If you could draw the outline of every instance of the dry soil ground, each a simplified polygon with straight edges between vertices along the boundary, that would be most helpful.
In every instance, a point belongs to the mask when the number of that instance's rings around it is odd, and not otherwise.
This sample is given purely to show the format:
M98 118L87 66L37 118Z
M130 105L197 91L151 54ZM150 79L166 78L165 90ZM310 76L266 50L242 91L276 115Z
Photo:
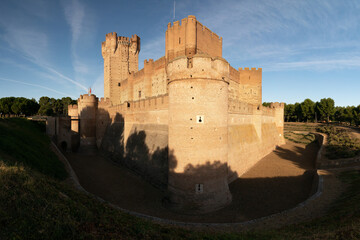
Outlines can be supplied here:
M163 192L144 181L130 170L115 164L96 153L91 155L77 154L67 154L66 156L79 179L81 185L88 191L122 208L152 216L180 221L193 222L240 222L272 214L295 206L309 197L313 191L312 185L315 173L314 164L318 148L317 144L313 143L306 146L289 142L265 157L245 174L229 185L234 200L230 205L216 212L202 215L179 215L162 206Z

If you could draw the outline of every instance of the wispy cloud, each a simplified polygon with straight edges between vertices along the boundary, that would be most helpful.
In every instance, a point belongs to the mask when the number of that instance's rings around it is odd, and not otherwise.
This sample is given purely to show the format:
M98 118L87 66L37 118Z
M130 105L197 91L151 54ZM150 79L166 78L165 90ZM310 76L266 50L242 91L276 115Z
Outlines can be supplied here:
M79 0L72 0L64 2L64 8L65 18L69 25L70 25L72 36L72 44L76 44L80 37L83 30L83 25L85 14L85 10L83 4L81 4Z
M49 37L47 32L31 24L21 24L24 22L29 22L29 14L20 15L13 21L11 14L9 16L0 18L0 25L4 30L4 34L0 37L7 45L7 50L11 49L15 54L37 66L44 71L54 75L61 79L71 83L86 91L88 91L86 87L77 81L67 76L54 68L50 63L50 59L53 58L49 45ZM19 63L8 61L9 64L19 67ZM41 14L41 8L37 14L42 16L40 17L45 17L45 14Z
M8 44L12 49L16 49L20 53L21 53L27 57L36 60L34 61L39 61L43 59L47 59L48 53L48 36L43 32L39 31L35 29L30 29L19 27L12 26L6 28L6 35L3 36L3 38Z
M94 17L95 13L93 13L89 6L80 0L63 0L62 3L64 9L64 13L65 19L68 24L70 28L71 36L71 50L72 64L75 75L78 79L89 79L88 75L92 75L93 67L89 63L88 58L84 55L88 52L87 48L84 52L83 48L93 40L96 32L94 28L95 24ZM82 39L86 39L86 41L81 41ZM94 81L92 78L90 81Z
M61 95L74 97L69 94L56 90L52 88L46 87L42 85L35 84L22 81L15 80L11 79L5 78L0 77L0 80L5 81L11 82L24 85L30 86L38 88L41 88Z
M283 66L287 65L294 69L312 68L304 64L286 64L287 62L310 63L318 63L320 58L332 59L340 65L330 64L327 69L338 68L358 67L357 63L353 65L339 57L342 52L344 56L355 51L360 51L358 40L360 36L358 31L360 19L358 12L360 8L360 2L354 0L345 2L332 0L326 1L317 0L311 1L296 1L280 0L275 2L263 0L255 1L246 0L242 1L229 1L223 2L221 8L218 7L218 1L211 1L206 8L201 8L195 13L200 21L223 38L223 53L226 58L235 60L232 64L241 66L249 62L261 65L269 62L273 65Z
M139 68L142 68L143 66L143 61L146 59L152 58L152 59L156 60L161 57L165 55L165 39L163 35L162 35L155 38L145 42L141 47L142 48L140 52Z
M300 69L313 70L325 71L328 70L348 68L360 68L360 57L352 57L354 58L339 59L317 60L302 61L290 62L280 62L268 64L269 65L265 64L263 67L264 70L269 72L273 71L296 70Z

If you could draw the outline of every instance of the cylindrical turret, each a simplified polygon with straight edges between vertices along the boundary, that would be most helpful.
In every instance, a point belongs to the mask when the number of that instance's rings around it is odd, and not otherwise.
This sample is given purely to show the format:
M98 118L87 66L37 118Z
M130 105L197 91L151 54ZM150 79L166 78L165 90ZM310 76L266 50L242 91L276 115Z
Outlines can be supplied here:
M186 41L185 52L186 56L191 57L196 54L196 17L191 15L187 17L186 34Z
M78 100L78 107L80 119L80 147L95 147L96 145L96 114L98 106L98 98L93 94L87 95L89 94L85 94L80 96Z
M169 168L168 188L171 206L176 209L190 213L207 212L221 208L231 202L231 194L229 190L227 178L228 174L227 158L228 152L228 131L227 127L228 115L228 92L229 64L223 59L213 59L194 55L192 67L188 67L189 58L183 57L169 62L167 69L169 80Z

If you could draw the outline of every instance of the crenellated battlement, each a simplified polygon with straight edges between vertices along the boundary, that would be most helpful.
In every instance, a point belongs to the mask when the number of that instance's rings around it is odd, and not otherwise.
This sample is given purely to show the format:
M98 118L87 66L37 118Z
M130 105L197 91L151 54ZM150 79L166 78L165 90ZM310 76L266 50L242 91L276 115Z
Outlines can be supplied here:
M110 39L108 40L113 39L117 39L117 33L115 32L110 32L112 33L107 33L106 36L106 40L107 40Z
M85 95L80 95L80 99L79 97L78 102L98 102L98 97L97 99L96 95L92 94L83 94Z
M168 23L167 28L168 30L174 27L175 25L175 27L184 26L184 24L188 23L190 21L196 21L196 17L192 15L190 15L186 18L183 18L181 21L181 25L179 20L172 23L170 22Z
M247 114L251 115L255 113L257 109L257 107L252 104L235 100L233 99L229 99L228 104L228 112L231 113L245 114L246 116Z
M167 60L171 60L179 56L184 56L191 57L198 53L204 53L214 57L222 57L222 38L213 32L196 20L195 16L191 15L179 21L172 22L173 24L169 23L166 32L166 47L165 56Z
M128 78L129 72L138 72L138 57L140 50L140 38L136 34L131 36L131 38L123 36L118 36L116 32L106 34L105 40L102 44L102 55L104 59L104 97L109 99L114 104L119 104L121 101L122 94L120 90L121 83L124 79Z
M250 71L251 72L262 72L262 68L248 68L250 67L241 68L241 67L237 70L240 72Z
M280 102L272 102L270 105L271 108L284 108L285 106L286 105L282 102L278 103Z
M145 59L144 61L144 65L149 64L155 63L154 62L154 60L152 59L147 59L149 60Z
M76 104L71 104L69 105L68 106L68 110L71 110L76 109L77 110L78 109L78 105Z

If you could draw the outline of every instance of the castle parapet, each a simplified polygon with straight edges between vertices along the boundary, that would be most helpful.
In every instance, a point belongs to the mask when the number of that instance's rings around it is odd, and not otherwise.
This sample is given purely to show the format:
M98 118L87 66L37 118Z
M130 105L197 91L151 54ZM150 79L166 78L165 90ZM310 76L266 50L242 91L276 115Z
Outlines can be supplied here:
M217 80L224 81L229 83L229 65L227 61L222 58L214 58L207 55L195 55L191 59L184 57L179 57L168 63L167 70L169 81L173 81L187 79L200 79Z
M184 56L191 57L198 53L204 53L214 57L222 57L222 38L219 38L219 36L211 31L196 20L195 16L190 15L186 18L182 19L180 25L180 21L174 21L172 26L169 22L166 33L165 56L168 61L169 61L179 56Z

